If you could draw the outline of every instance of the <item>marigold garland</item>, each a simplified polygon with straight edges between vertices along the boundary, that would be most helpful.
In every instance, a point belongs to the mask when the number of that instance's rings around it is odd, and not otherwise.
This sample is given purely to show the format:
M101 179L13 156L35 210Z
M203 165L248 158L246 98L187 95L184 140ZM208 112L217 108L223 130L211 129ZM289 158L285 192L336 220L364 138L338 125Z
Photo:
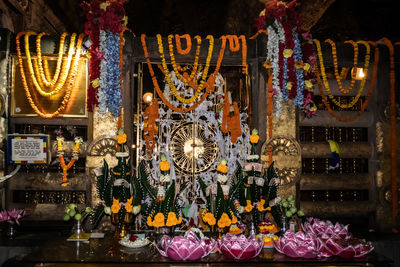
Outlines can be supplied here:
M172 82L170 77L169 74L168 66L167 66L164 53L163 48L162 38L160 34L157 34L157 39L161 61L162 61L163 73L171 90L173 94L176 98L177 99L183 103L188 104L189 104L193 102L198 98L199 94L203 88L206 83L206 79L208 74L208 70L210 66L211 56L212 58L212 53L214 45L214 40L213 36L209 35L208 34L207 39L210 41L208 53L206 60L206 64L203 70L202 75L200 82L200 83L193 96L187 99L182 97L179 95L175 86Z
M19 32L16 37L16 47L21 76L22 81L26 96L29 103L35 113L42 117L47 119L56 117L65 109L71 95L73 85L75 81L75 77L77 73L80 56L81 47L84 36L84 34L80 34L76 45L75 57L74 57L72 65L73 65L71 73L69 76L68 83L64 97L59 108L54 112L50 114L45 113L41 111L35 103L35 102L32 98L27 82L23 66L23 63L20 46L20 37L27 32Z
M144 124L144 135L145 143L148 154L149 158L150 157L152 149L154 149L156 144L155 137L154 138L155 135L158 131L158 127L156 121L159 117L158 106L158 100L155 98L153 98L152 103L145 109L144 116L145 117Z
M196 77L199 63L199 58L201 45L201 41L202 41L200 36L195 36L196 42L197 40L197 45L194 63L193 64L193 68L191 74L190 74L188 79L180 74L180 68L177 66L175 58L173 51L173 46L172 41L173 35L168 35L169 52L171 60L172 65L176 75L182 82L187 83L191 81Z
M372 70L371 78L368 92L365 100L361 107L360 111L359 111L353 116L345 118L341 117L335 113L332 109L329 104L326 96L322 87L321 76L320 78L318 67L316 62L315 64L315 72L317 80L318 86L322 99L323 102L329 113L339 121L346 122L354 121L357 118L362 114L363 114L368 104L373 91L373 89L375 82L377 73L379 58L379 49L375 43L370 42L370 44L375 46L374 57L374 64Z
M273 108L272 93L273 87L272 78L272 73L269 73L268 81L267 86L267 107L268 126L267 124L268 130L268 139L271 140L273 136L273 127L272 112ZM272 163L273 159L273 154L272 147L270 144L267 148L268 154L268 165L269 167Z
M43 35L47 35L48 34L43 32L38 35L36 40L37 50L37 60L41 79L45 85L51 88L53 88L58 80L61 68L61 64L63 60L63 56L64 52L63 51L65 39L68 34L68 33L65 32L61 35L60 40L58 56L57 60L56 69L53 78L51 78L49 71L48 64L47 60L43 61L45 62L45 75L43 75L43 66L42 62L41 45L41 38ZM71 42L72 44L72 39Z
M189 34L180 35L176 34L175 33L175 38L176 46L178 53L182 55L186 55L190 52L191 48L191 38ZM186 41L186 49L182 50L181 41L184 37Z
M76 35L75 32L71 37L70 44L67 61L63 66L61 73L61 76L54 88L50 87L51 91L47 93L44 89L43 90L38 82L42 75L44 77L43 70L39 70L40 76L36 78L35 72L32 65L32 61L30 53L29 42L29 36L37 34L34 32L26 32L25 37L25 52L27 60L28 69L31 76L34 87L42 96L50 96L58 93L63 87L70 74L71 63L72 59ZM40 69L40 62L38 62L39 67ZM40 45L39 48L40 50Z
M264 34L267 36L268 36L268 31L264 29L261 29L257 31L257 33L250 37L248 38L251 39L255 39L257 37L259 36L257 35Z
M320 75L321 73L323 79L323 83L327 92L328 96L332 101L334 104L341 108L346 109L353 107L358 101L364 89L365 84L366 82L366 78L364 78L361 82L359 89L356 96L354 98L349 104L342 104L338 101L335 98L332 94L330 88L323 61L322 51L320 43L318 40L314 39L314 43L315 43L317 48L317 52L320 64ZM370 55L370 47L368 43L364 41L359 41L355 44L359 44L357 43L363 44L366 48L366 54L364 67L366 74L368 71Z
M330 39L326 39L325 42L331 44L333 62L334 66L334 74L340 91L344 94L348 94L353 88L356 82L355 78L351 76L351 82L348 89L344 89L341 82L341 76L339 75L338 68L338 63L335 42ZM357 43L351 40L343 42L346 43L344 44L349 43L353 46L354 50L354 52L353 67L356 68L357 67L358 55L358 47Z
M222 61L224 54L226 43L226 38L223 36L221 37L222 41L221 47L215 70L213 74L211 74L207 82L208 84L208 90L202 95L201 99L188 108L180 108L172 105L164 95L159 86L150 61L147 49L146 40L145 41L146 35L142 33L141 37L141 41L144 53L151 77L152 77L153 84L157 93L165 105L176 112L185 113L195 109L207 98L209 92L212 92L214 89L214 84L215 78L219 71Z
M391 176L392 208L392 216L397 218L398 212L398 204L397 181L397 141L396 118L396 106L395 83L395 72L394 49L393 45L390 40L386 38L381 39L389 49L390 61L390 97L391 101L390 106L391 136L390 140L391 152Z
M229 42L229 45L230 51L235 52L239 51L240 47L239 39L237 35L226 35L227 38Z
M242 72L243 74L247 74L248 73L247 56L247 48L246 39L244 35L242 35L238 37L241 40L242 44Z
M74 164L77 159L78 161L79 155L79 151L80 145L83 141L81 137L75 137L75 145L72 153L72 157L67 166L65 163L63 145L64 138L62 136L58 136L60 137L57 137L57 149L58 155L60 162L61 167L63 171L63 175L61 184L62 186L66 186L68 185L68 181L67 174L68 176L68 171Z

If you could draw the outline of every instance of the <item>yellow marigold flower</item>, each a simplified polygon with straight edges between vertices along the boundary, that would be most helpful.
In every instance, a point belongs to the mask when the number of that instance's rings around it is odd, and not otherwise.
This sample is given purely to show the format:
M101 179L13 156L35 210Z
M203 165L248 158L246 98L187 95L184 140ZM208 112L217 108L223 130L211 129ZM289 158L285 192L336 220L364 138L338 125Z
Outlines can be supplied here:
M227 174L227 166L223 164L219 164L217 167L217 171L218 171L225 174L226 172Z
M291 90L293 86L292 82L287 82L286 87L288 90Z
M178 220L175 213L173 212L169 212L168 215L167 219L166 226L170 227L176 225L178 222Z
M293 50L291 49L284 49L283 54L285 58L289 58L290 57L293 55Z
M238 221L237 217L234 215L232 215L231 223L234 224L236 224Z
M264 207L262 205L258 205L257 208L260 212L263 212L264 211Z
M126 16L123 17L123 23L124 21L123 25L126 27L128 23L128 17Z
M128 213L132 213L133 207L131 203L127 202L126 206L125 204L125 209Z
M153 226L158 227L163 227L165 225L164 222L165 218L164 214L160 213L157 213L154 218L153 222Z
M247 212L251 212L252 208L251 201L249 200L247 200L247 205L245 207L245 211Z
M119 200L114 198L113 199L113 203L111 207L112 214L113 213L118 213L120 209Z
M259 135L257 134L251 134L250 137L250 142L254 144L258 143L259 139Z
M122 134L118 134L117 137L117 142L118 144L122 144L126 143L127 139L127 135L124 133Z
M98 78L91 81L92 84L92 87L95 88L99 87L100 83L99 85L99 79Z
M218 221L218 227L222 228L227 227L231 225L231 220L227 214L225 213L224 212L221 216L221 217Z
M177 224L181 224L182 223L182 219L179 215L179 218Z
M269 206L264 210L271 211L271 207Z
M105 11L106 11L106 10L110 3L106 1L106 2L101 3L99 7Z
M303 68L306 72L307 71L310 70L310 66L311 67L309 63L304 63Z
M270 61L265 61L263 65L264 67L264 68L268 69L272 68L272 65Z
M306 88L312 88L313 86L312 82L309 80L305 80L305 84Z
M153 224L152 220L151 215L147 217L147 225L149 226L153 226Z
M160 170L162 171L166 171L170 170L170 166L168 161L161 161L160 164Z
M216 224L216 220L213 214L209 212L205 214L203 221L204 221L210 225L211 225L211 226Z

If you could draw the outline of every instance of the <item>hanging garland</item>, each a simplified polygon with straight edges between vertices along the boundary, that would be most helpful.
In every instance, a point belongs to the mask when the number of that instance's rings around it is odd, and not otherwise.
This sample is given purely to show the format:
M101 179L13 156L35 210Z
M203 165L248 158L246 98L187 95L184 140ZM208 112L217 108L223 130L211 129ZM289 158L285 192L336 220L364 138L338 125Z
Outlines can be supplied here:
M68 84L65 90L65 94L60 106L56 111L50 114L45 113L40 110L35 102L37 103L39 101L34 101L30 92L25 75L22 58L20 46L20 37L25 34L28 34L25 32L19 32L16 37L16 47L18 59L18 63L20 68L21 78L25 93L28 101L35 113L42 117L47 119L56 117L62 112L63 112L66 107L72 92L73 87L77 73L80 59L81 47L84 36L84 34L80 34L76 45L75 55L73 61L72 65L72 69L68 77Z
M44 69L44 73L43 74L43 69L41 49L41 38L43 35L47 35L48 34L43 32L38 35L37 36L36 42L37 48L37 57L38 67L41 79L46 86L51 88L56 87L57 87L56 83L58 80L61 68L61 64L63 60L63 56L64 54L63 52L65 39L68 34L64 32L61 36L60 39L59 51L57 60L56 69L53 78L51 78L51 77L48 65L47 58L44 62ZM72 40L72 38L70 43L74 43Z
M357 94L352 101L348 104L342 104L338 101L335 98L332 94L330 88L323 61L323 58L321 46L319 41L315 39L314 40L314 44L315 43L317 48L317 52L320 64L320 73L322 76L324 85L329 98L331 99L333 103L339 107L344 109L348 109L354 106L358 101L364 89L365 84L366 82L366 78L361 81L360 87L357 93ZM358 41L357 44L363 44L366 48L366 52L364 68L366 73L368 72L369 63L370 55L370 47L368 43L369 42L362 41Z
M158 100L155 98L153 98L152 103L145 109L144 114L144 128L143 126L145 143L147 151L149 157L151 156L151 152L155 147L156 143L154 135L158 132L158 127L156 121L159 117L158 106Z
M175 38L176 46L178 53L182 55L186 55L190 52L191 48L191 38L189 34L180 35L176 34L175 33ZM182 50L181 41L184 37L186 41L186 49L184 50ZM196 38L197 36L194 38ZM171 59L172 61L172 58Z
M87 105L88 111L93 111L94 106L99 106L100 112L104 114L108 109L115 118L119 116L122 102L120 98L121 96L119 81L120 76L118 67L119 57L119 35L123 29L127 24L128 19L125 15L125 11L123 6L124 0L110 0L108 1L92 0L89 2L83 2L82 7L86 15L85 32L89 37L90 42L91 40L90 53L91 57L89 71L89 81ZM101 75L102 68L106 73ZM108 58L108 63L104 63ZM103 78L100 81L100 75Z
M198 67L201 44L201 37L199 36L195 36L197 43L196 53L191 74L190 74L188 79L187 79L181 75L179 71L182 71L182 67L181 69L176 63L175 57L173 51L173 46L172 41L173 35L168 35L169 53L170 53L171 63L175 72L176 75L182 82L187 83L193 80L196 76Z
M148 67L150 75L152 78L153 84L157 93L166 106L167 106L174 111L181 113L185 113L195 109L207 98L208 94L214 90L214 85L215 79L221 65L226 45L226 40L225 36L221 36L222 42L221 47L215 70L213 74L211 74L207 82L207 89L199 101L196 102L191 106L187 108L180 108L172 105L164 95L159 86L153 69L149 58L146 41L146 35L142 33L141 37L141 41L144 53ZM191 87L193 86L189 84Z
M268 110L267 108L268 126L268 140L271 140L273 136L273 120L272 115L273 105L272 96L273 90L272 92L273 87L272 82L272 73L269 73L268 77L267 90L267 104ZM268 154L268 166L272 166L271 165L273 161L273 154L272 147L270 144L267 148Z
M394 48L392 42L386 38L381 39L389 49L390 61L390 97L391 101L390 106L391 136L390 140L391 152L391 173L392 211L392 216L397 218L398 212L398 205L397 182L397 141L396 118L396 106L395 83L395 71L394 52Z
M125 31L129 31L135 38L135 33L134 35L133 31L126 27L123 27L122 31L120 33L120 38L119 55L119 59L120 79L120 84L121 96L123 92L123 49L125 44L124 33ZM121 106L120 111L120 115L118 118L118 129L122 129L123 127L122 123L123 111ZM117 151L120 147L121 146L117 146Z
M63 149L63 144L64 138L63 136L59 136L55 139L57 139L57 152L60 162L61 167L63 171L63 175L61 185L63 186L67 186L68 184L68 180L67 176L68 174L68 170L74 165L75 161L79 159L79 151L80 145L83 141L81 137L75 137L74 141L75 145L72 153L72 157L67 166L65 163L64 155L65 151Z
M344 94L348 94L353 88L356 82L355 78L351 76L351 81L350 85L348 89L344 89L341 82L341 76L339 75L338 68L338 64L336 48L335 42L330 39L328 39L324 41L328 43L331 45L333 62L334 66L334 74L340 91ZM358 47L357 43L351 40L343 42L346 43L344 44L349 43L353 46L354 51L353 68L357 68L358 62L357 64L358 58Z
M168 67L166 63L165 56L163 51L163 47L162 38L160 34L157 34L157 39L161 61L162 61L163 73L172 92L175 97L181 102L187 104L189 104L193 102L198 98L199 94L205 86L211 59L214 45L214 40L213 36L209 35L208 34L207 38L210 41L207 58L206 59L206 64L202 72L200 83L193 96L187 99L182 97L178 94L177 89L170 79Z
M58 93L63 87L68 77L70 70L74 48L76 33L74 33L71 37L70 43L70 47L66 64L66 66L63 70L59 81L56 87L50 91L51 92L46 92L38 82L44 74L43 75L43 70L36 70L36 74L37 73L41 74L36 78L35 72L32 63L31 54L30 56L29 37L37 34L34 32L26 32L24 41L25 43L25 51L29 73L33 83L34 87L41 95L47 97ZM40 62L39 65L40 69Z
M315 71L317 79L318 87L319 90L322 98L322 100L329 113L339 121L346 122L354 121L357 118L364 113L365 109L366 108L368 104L373 91L373 88L375 84L378 67L379 57L379 49L375 43L370 42L370 44L375 46L374 57L374 61L369 88L366 98L361 107L360 111L359 111L353 116L345 118L338 115L333 111L330 105L322 87L321 77L320 76L318 68L317 63L315 63Z

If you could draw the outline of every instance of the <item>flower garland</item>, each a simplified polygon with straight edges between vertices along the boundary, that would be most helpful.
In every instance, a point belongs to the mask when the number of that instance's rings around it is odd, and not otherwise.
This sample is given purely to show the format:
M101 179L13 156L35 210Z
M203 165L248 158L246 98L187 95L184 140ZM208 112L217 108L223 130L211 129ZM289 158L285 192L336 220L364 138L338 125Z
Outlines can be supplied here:
M345 118L341 117L334 112L330 106L330 105L322 87L322 84L318 69L317 63L315 63L315 71L317 79L318 87L319 90L322 98L322 100L329 113L339 121L346 122L354 121L357 118L362 114L363 114L368 104L373 91L373 86L374 88L377 73L379 58L379 49L376 44L377 43L369 43L375 46L374 57L374 64L372 70L371 78L368 92L366 98L361 107L360 111L359 111L353 116Z
M40 75L41 79L46 86L49 87L53 88L58 80L61 68L61 64L63 60L63 51L65 39L68 34L65 32L61 35L60 39L59 50L56 67L56 69L52 80L49 71L48 64L47 60L43 61L45 62L45 76L43 73L42 55L41 52L41 38L43 35L47 35L48 34L43 32L38 35L36 40L37 50L37 58ZM71 38L71 43L73 44L74 43Z
M158 100L155 98L153 98L152 103L145 109L144 116L145 120L144 121L144 135L145 143L149 158L151 156L151 152L154 148L156 144L155 138L154 137L155 135L158 131L158 127L156 121L159 117L158 106Z
M119 35L123 29L127 24L127 19L123 5L124 0L110 0L108 1L92 0L89 2L84 2L82 6L86 14L85 33L89 35L89 39L91 42L90 50L91 58L90 63L88 95L87 103L88 111L93 111L93 107L97 106L101 107L101 112L105 113L105 106L115 117L119 116L122 101L120 99L121 93L119 89L119 81L117 81L120 77L118 67ZM102 66L101 62L107 59L111 60L106 65L106 69L103 63L103 71L107 71L108 74L102 76L102 78L106 77L110 77L110 81L102 80L102 84L100 85L100 79ZM101 34L101 31L109 32L109 34ZM106 50L105 45L110 45ZM99 86L104 86L101 90ZM102 92L98 92L99 88Z
M239 39L237 35L226 35L227 40L228 38L230 51L235 52L239 51L240 47Z
M164 95L159 86L150 61L149 57L145 38L146 38L145 34L141 34L141 41L144 53L151 77L152 77L153 84L157 93L165 105L174 111L182 113L185 113L195 109L207 98L209 92L212 92L214 89L214 84L215 78L219 71L223 58L226 45L226 38L223 36L221 37L222 41L221 47L219 55L214 73L210 75L210 76L207 82L208 84L208 90L202 95L201 99L188 108L180 108L172 105Z
M254 39L258 37L258 35L262 34L266 34L264 35L268 36L268 31L264 29L261 29L257 31L257 33L250 37L248 38L250 39Z
M163 73L173 94L177 99L183 103L188 104L192 103L193 102L198 98L199 94L205 85L209 67L210 67L210 63L212 55L212 53L214 45L214 39L212 35L208 35L207 38L210 41L208 53L206 60L206 64L202 72L202 76L200 82L200 83L193 96L187 99L182 97L179 95L175 86L170 79L168 67L166 63L165 56L163 51L163 47L162 38L160 34L157 34L157 39L159 50L161 61L162 61Z
M177 66L175 58L173 51L173 46L172 41L173 35L168 35L169 53L170 53L171 63L175 72L176 75L182 82L187 83L193 80L196 76L198 67L201 44L201 37L199 36L195 36L197 43L196 53L192 71L187 80L186 77L184 77L178 72L182 69Z
M302 63L303 58L302 53L301 46L298 34L294 28L292 34L293 35L294 45L294 54L293 58L295 62L295 72L297 83L297 91L296 96L294 99L294 105L299 107L300 109L303 105L304 101L303 89L304 91L305 85L303 73L303 61Z
M272 96L273 92L272 81L272 74L270 73L268 78L267 89L267 114L268 120L267 124L268 130L268 140L271 140L273 136L273 120L272 115L273 105ZM273 154L272 147L270 144L267 148L268 154L268 166L272 165L273 159Z
M344 89L341 82L341 76L339 75L338 68L338 64L336 48L335 42L330 39L328 39L324 41L328 43L331 45L333 62L334 66L334 74L340 91L344 94L348 94L353 88L356 82L355 78L351 76L351 81L348 89ZM351 40L343 42L346 43L344 44L349 43L353 46L354 51L353 68L357 68L358 54L358 47L357 43Z
M391 152L391 181L392 203L392 216L395 218L398 214L398 209L397 176L397 141L396 118L396 108L395 75L395 69L394 48L392 42L386 38L381 39L389 49L390 61L390 97L391 101L390 106L391 136L390 140Z
M67 88L66 88L64 97L59 108L54 112L50 114L45 113L40 110L33 100L28 86L23 67L23 63L20 46L20 37L27 32L19 32L16 37L16 47L21 76L22 82L27 99L34 112L40 116L47 119L56 117L62 112L63 112L66 107L68 102L71 95L73 85L75 81L75 77L77 74L80 57L81 47L84 36L84 34L80 34L77 41L75 54L72 65L73 65L70 75L69 75Z
M357 93L357 94L352 101L348 104L342 104L338 101L335 98L332 94L329 85L328 79L326 75L323 59L322 51L320 43L318 40L314 39L314 43L315 43L317 48L317 52L320 64L320 72L322 76L324 85L328 94L328 96L332 101L334 104L341 108L346 109L353 107L358 101L364 89L365 84L366 82L366 78L361 81L360 87ZM359 41L355 44L361 44L365 46L366 48L366 52L364 68L366 73L368 72L369 63L370 55L370 47L368 43L368 42L363 41Z
M65 164L64 155L63 145L64 137L62 136L58 136L57 139L57 152L60 162L61 167L63 171L63 175L61 185L63 186L67 186L68 184L68 180L67 176L68 174L68 170L74 165L75 161L79 159L79 151L80 145L83 141L81 137L75 137L74 141L75 145L72 153L72 157L68 165Z
M59 82L55 88L49 92L46 92L40 85L38 81L43 74L43 69L35 72L40 73L40 77L39 75L37 80L34 70L30 53L29 42L29 36L37 34L34 32L27 32L24 39L25 45L25 52L27 59L27 63L29 72L31 76L33 84L37 91L43 96L50 96L56 94L61 90L64 85L66 80L67 80L70 69L75 41L76 34L74 33L71 37L70 46L67 59L66 66L61 73L61 77ZM40 61L39 64L40 69Z
M248 72L247 55L247 46L246 39L244 35L242 35L238 37L241 40L242 44L242 72L243 74L247 74Z
M189 34L180 35L176 34L175 33L175 38L176 46L178 53L182 55L186 55L190 52L191 48L191 38ZM186 48L185 50L182 50L181 41L182 38L185 38L187 47ZM196 36L195 38L197 39ZM172 61L172 58L171 59Z

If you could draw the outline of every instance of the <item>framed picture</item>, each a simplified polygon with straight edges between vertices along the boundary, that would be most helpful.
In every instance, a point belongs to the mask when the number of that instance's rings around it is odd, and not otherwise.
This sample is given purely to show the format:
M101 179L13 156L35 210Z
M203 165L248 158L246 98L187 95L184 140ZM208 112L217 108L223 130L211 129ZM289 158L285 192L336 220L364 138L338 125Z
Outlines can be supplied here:
M50 153L49 149L50 141L50 136L42 134L11 134L7 136L8 152L8 162L11 164L48 164L50 161Z
M71 95L63 112L60 113L59 117L87 117L87 110L86 106L88 82L88 64L89 60L86 56L81 56L76 77L72 87ZM25 92L24 85L22 81L18 58L15 54L12 58L11 97L11 104L10 115L13 117L31 117L38 116L34 111L29 102ZM52 114L59 108L63 101L68 80L65 83L59 92L49 96L43 96L39 93L34 85L32 76L29 70L26 57L22 56L23 67L27 85L33 102L41 112ZM48 66L49 74L44 76L51 76L47 78L52 78L55 72L57 61L57 57L54 55L43 55L42 58L47 61L46 65ZM32 62L35 62L36 56L31 56ZM38 78L39 74L35 74L36 79L40 85Z

